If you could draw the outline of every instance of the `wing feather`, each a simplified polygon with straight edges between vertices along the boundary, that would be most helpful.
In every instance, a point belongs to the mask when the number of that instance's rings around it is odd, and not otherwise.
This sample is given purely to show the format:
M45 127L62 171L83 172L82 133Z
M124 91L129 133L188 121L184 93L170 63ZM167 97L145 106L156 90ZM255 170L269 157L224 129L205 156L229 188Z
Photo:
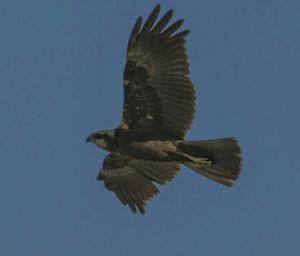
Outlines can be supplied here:
M157 18L160 11L160 5L157 5L153 10L146 21L144 25L140 34L140 37L142 37L148 33L149 33L155 22Z
M189 29L176 33L183 23L182 19L175 21L172 25L168 26L173 14L171 9L160 19L156 22L160 9L160 5L157 5L151 13L143 26L141 17L136 21L129 38L127 54L127 61L124 72L124 105L122 122L120 126L123 129L145 131L152 129L157 129L152 133L171 136L176 139L182 139L190 128L194 117L195 109L195 92L194 87L189 77L189 67L185 44L185 37L189 34Z
M99 180L103 180L107 189L114 191L118 199L125 205L127 204L134 213L138 210L143 214L145 213L145 209L146 201L159 193L159 191L153 182L155 182L162 185L174 178L180 169L180 165L176 163L145 161L135 159L131 159L122 155L110 153L105 159L103 166L97 178Z
M162 30L164 29L171 19L173 15L173 10L169 10L159 21L153 29L151 33L153 35L161 33Z
M129 37L128 46L128 47L127 51L130 51L129 50L133 44L135 42L136 42L140 30L142 25L142 21L143 21L141 16L139 16L133 28Z

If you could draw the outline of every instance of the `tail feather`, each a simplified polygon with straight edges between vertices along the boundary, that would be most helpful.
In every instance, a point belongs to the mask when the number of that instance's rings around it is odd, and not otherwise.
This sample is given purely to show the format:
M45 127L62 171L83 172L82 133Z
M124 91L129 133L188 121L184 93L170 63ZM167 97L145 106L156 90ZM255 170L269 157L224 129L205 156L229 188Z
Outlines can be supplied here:
M219 139L208 140L194 141L189 141L183 142L178 145L178 149L184 153L197 159L208 159L207 164L203 164L203 161L195 162L190 161L183 163L185 165L198 173L203 175L217 182L227 186L232 186L234 181L238 178L240 173L242 160L241 155L241 151L237 141L233 138L223 138Z

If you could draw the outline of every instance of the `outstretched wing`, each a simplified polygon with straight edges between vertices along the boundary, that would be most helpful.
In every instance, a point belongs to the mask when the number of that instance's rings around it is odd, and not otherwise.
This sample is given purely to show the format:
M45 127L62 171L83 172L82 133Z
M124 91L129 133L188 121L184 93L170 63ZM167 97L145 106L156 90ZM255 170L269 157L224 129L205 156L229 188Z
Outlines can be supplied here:
M160 9L160 5L157 5L149 16L144 25L142 27L142 17L138 18L131 33L128 44L127 57L127 61L124 73L124 91L125 98L124 102L123 117L120 127L124 129L146 131L155 131L165 134L171 134L173 138L182 139L185 135L186 131L190 129L193 119L195 111L195 91L192 83L189 77L189 65L187 59L185 44L185 38L190 31L187 30L174 34L184 22L180 19L168 27L167 25L173 14L172 10L168 11L158 22L156 22Z
M145 161L129 158L125 156L111 153L105 158L103 166L97 178L99 180L103 180L107 189L115 192L120 201L125 205L128 204L131 209L134 213L138 210L143 214L145 213L145 208L146 201L159 193L159 191L153 182L163 185L168 181L172 180L180 169L180 165L176 163L164 162Z

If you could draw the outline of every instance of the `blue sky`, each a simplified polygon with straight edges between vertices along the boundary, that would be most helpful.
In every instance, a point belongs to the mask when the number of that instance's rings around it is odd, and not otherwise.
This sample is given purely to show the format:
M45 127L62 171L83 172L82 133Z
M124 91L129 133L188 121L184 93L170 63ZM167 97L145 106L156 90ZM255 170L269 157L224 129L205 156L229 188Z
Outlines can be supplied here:
M163 13L173 7L176 19L185 18L185 27L191 30L187 45L191 67L191 76L197 90L197 112L193 127L188 136L189 140L233 136L240 140L244 161L241 177L232 189L225 188L185 168L174 181L160 188L161 194L148 203L146 215L133 214L116 199L96 178L106 153L85 142L86 136L92 131L117 127L120 121L123 101L122 78L128 35L138 15L147 15L158 1L117 1L75 0L14 1L2 0L0 4L0 112L1 116L0 135L0 165L1 169L0 190L0 254L9 256L20 255L73 255L240 255L299 255L299 227L300 223L299 104L300 28L299 1L256 0L250 1L233 0L173 1L161 1Z

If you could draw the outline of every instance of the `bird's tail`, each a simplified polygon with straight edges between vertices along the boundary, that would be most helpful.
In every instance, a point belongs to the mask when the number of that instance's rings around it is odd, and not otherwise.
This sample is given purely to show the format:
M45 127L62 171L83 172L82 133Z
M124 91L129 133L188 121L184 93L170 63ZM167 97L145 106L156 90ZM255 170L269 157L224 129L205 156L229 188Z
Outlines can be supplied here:
M241 166L241 151L237 141L233 138L222 138L220 139L207 140L193 141L187 141L183 142L178 145L178 149L182 154L186 155L189 161L182 163L198 173L203 175L215 181L227 186L232 186L233 182L239 177Z

